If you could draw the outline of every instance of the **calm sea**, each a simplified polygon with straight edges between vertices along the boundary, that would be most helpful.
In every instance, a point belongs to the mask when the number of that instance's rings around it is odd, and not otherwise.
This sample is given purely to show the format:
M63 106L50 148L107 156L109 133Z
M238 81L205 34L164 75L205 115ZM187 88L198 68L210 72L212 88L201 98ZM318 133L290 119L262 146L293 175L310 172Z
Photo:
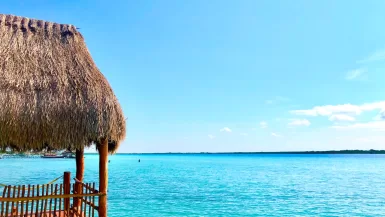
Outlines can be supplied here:
M124 216L280 216L385 216L385 155L182 155L117 155L110 157L109 172L110 176L109 185L109 216L115 217ZM75 161L71 159L2 159L0 163L0 183L9 184L43 184L61 175L65 171L75 172ZM86 164L85 179L90 182L98 180L98 155L86 155Z

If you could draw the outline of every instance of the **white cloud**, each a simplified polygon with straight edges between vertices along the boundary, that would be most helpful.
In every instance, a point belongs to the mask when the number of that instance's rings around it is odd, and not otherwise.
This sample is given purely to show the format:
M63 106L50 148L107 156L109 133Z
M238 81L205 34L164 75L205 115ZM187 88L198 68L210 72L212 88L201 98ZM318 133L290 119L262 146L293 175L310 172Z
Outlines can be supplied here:
M260 127L263 128L267 128L268 127L268 123L264 121L260 122Z
M344 114L334 114L336 115L331 115L329 118L330 121L355 121L355 118L351 116Z
M363 143L369 143L376 142L377 140L377 139L369 137L357 137L359 138L355 138L355 141Z
M367 57L361 60L357 61L357 63L365 63L379 61L385 60L385 50L380 50L382 51L377 51L373 53Z
M230 133L233 131L229 128L227 127L223 127L225 128L220 129L220 132L226 132Z
M216 137L210 134L207 136L211 139L214 139Z
M368 71L367 70L363 68L358 68L360 69L356 69L351 71L346 74L345 79L348 80L352 80L360 78L364 74Z
M241 136L248 136L248 134L246 133L240 133Z
M272 104L281 102L285 102L290 101L290 99L286 97L278 96L277 96L272 99L266 100L265 103L268 104Z
M339 130L343 130L360 129L365 129L377 131L385 131L385 121L373 121L371 122L359 123L343 126L332 126L332 128Z
M287 125L294 126L310 126L311 122L306 119L294 119Z
M273 132L272 131L271 136L276 137L283 137L281 135Z
M311 109L303 110L292 110L291 113L296 115L315 116L330 116L335 114L339 114L360 115L362 112L367 111L380 110L385 109L385 101L379 101L381 102L368 103L360 105L344 104L336 105L332 105L316 106Z
M376 116L374 120L385 120L385 109L384 109L382 110L381 110L377 116Z

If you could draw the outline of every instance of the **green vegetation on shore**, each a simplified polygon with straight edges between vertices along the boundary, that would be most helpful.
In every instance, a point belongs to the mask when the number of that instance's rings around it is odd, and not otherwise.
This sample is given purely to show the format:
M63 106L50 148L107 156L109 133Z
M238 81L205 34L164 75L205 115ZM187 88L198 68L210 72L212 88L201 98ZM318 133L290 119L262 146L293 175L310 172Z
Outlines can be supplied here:
M142 155L151 154L385 154L385 150L377 150L371 149L369 150L338 150L318 151L292 151L272 152L189 152L185 153L181 152L177 153L178 152L160 153L131 153L134 154L144 154ZM131 154L129 153L120 153L123 154Z
M385 150L376 150L372 149L370 150L339 150L317 151L293 151L271 152L179 152L157 153L118 153L118 155L124 155L128 154L137 155L137 154L144 155L149 155L156 154L161 155L161 154L165 155L176 154L385 154ZM1 151L0 149L0 154L9 154L22 155L27 153L12 151ZM29 154L35 155L42 154L42 152L33 152ZM98 153L84 153L87 155L91 155L96 154Z

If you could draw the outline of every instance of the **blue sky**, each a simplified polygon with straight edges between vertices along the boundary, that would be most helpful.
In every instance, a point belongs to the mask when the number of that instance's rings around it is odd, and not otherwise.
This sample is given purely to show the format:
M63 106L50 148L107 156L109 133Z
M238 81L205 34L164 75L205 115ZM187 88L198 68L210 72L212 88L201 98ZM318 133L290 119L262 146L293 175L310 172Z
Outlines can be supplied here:
M119 152L168 152L312 150L385 148L385 40L384 19L385 1L342 1L328 0L318 1L298 0L292 1L280 0L244 0L234 1L218 0L170 1L166 0L120 1L65 1L22 0L2 3L1 13L18 15L75 25L80 28L95 62L111 84L123 108L127 121L127 136Z

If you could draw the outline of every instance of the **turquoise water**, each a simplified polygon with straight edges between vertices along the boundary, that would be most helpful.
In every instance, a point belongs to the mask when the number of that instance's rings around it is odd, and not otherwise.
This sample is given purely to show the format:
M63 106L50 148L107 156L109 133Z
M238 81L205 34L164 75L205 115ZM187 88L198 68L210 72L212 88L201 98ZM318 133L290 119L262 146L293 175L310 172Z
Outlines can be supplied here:
M117 155L110 157L111 161L109 165L109 216L259 216L385 216L385 155L380 155ZM0 161L1 168L0 183L11 184L41 184L50 181L68 170L74 173L75 163L73 159L4 159ZM87 182L98 181L98 155L87 155L85 177Z

